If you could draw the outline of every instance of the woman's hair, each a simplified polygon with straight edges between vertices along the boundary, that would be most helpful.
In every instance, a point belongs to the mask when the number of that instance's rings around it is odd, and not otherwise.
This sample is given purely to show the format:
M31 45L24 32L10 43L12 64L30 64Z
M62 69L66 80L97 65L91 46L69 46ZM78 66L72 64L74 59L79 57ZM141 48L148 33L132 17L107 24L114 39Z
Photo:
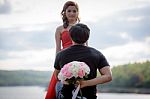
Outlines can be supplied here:
M64 4L63 9L61 12L63 23L63 27L66 28L69 26L69 22L66 16L66 9L70 6L75 6L75 7L79 13L79 9L78 4L72 1L68 1ZM78 16L77 19L78 23L80 20Z
M76 24L76 25L71 27L69 31L71 39L76 43L80 44L84 44L89 38L90 32L90 30L87 25L80 23Z

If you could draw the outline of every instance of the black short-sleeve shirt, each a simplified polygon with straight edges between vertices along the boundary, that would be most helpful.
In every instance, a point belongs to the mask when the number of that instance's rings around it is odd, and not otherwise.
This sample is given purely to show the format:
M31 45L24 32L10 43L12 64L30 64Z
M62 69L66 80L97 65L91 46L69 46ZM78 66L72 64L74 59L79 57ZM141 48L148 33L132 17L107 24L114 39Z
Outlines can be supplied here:
M56 55L55 63L54 64L54 68L58 70L62 70L60 69L66 64L73 61L79 61L84 62L89 66L90 70L90 74L89 74L87 79L92 79L96 77L97 75L97 69L100 69L106 66L109 66L109 64L106 59L104 55L99 51L93 48L81 45L72 45L74 46L70 46L70 47L63 50ZM81 89L83 90L83 94L84 96L84 91L85 89L85 94L96 94L96 86L92 86L90 87L85 88Z

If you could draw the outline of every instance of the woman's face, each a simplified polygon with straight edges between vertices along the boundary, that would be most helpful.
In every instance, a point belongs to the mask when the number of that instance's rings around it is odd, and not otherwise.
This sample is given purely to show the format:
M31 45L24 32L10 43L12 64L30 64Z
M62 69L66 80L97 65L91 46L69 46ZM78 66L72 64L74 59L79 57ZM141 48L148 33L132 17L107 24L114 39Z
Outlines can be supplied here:
M66 10L66 16L69 21L76 21L78 17L78 12L75 6L69 6Z

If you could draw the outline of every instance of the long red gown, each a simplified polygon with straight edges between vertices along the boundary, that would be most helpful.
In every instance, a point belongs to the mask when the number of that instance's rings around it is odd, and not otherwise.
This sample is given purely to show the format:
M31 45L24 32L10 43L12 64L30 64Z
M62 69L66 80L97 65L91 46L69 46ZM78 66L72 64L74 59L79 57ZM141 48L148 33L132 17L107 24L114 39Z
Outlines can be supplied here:
M54 75L54 72L51 79L51 80L48 87L47 93L45 99L56 99L56 95L55 88L57 81ZM63 49L68 47L72 45L72 41L70 37L69 32L68 30L64 30L61 34L62 45Z

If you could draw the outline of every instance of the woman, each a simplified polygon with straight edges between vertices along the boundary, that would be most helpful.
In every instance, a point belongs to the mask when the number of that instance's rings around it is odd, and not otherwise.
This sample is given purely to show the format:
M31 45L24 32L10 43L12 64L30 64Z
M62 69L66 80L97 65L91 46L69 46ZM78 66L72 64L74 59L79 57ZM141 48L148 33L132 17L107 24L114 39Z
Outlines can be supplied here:
M72 41L69 34L69 29L74 25L79 22L80 22L79 15L79 8L77 4L75 2L71 1L68 1L64 4L63 9L61 12L62 19L63 21L63 25L57 27L55 34L56 46L56 53L57 53L63 49L68 47L72 45ZM57 78L54 76L54 72L53 74L49 85L45 99L56 99L57 95L56 97L55 87L57 82Z

